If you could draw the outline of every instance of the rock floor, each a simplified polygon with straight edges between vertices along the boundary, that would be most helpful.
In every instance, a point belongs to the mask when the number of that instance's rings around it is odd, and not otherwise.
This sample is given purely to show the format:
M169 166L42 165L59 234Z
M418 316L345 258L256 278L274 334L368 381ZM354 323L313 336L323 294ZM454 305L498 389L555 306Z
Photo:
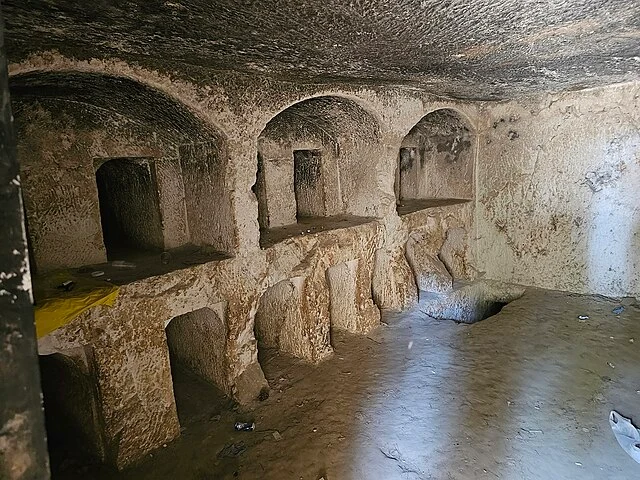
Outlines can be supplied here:
M334 356L316 367L265 352L261 359L272 389L270 397L249 413L229 408L228 403L202 398L202 392L212 392L187 381L176 382L176 393L181 410L182 436L129 470L120 473L67 461L56 467L55 479L235 479L302 479L307 480L398 479L627 479L640 477L640 467L619 447L610 429L607 416L612 408L640 423L640 309L624 300L625 311L617 317L611 310L621 304L609 299L530 289L521 298L507 305L495 316L470 326L427 318L417 308L408 313L384 315L385 324L366 337L333 334ZM234 432L235 420L256 420L255 432ZM590 315L587 321L578 320L578 315Z

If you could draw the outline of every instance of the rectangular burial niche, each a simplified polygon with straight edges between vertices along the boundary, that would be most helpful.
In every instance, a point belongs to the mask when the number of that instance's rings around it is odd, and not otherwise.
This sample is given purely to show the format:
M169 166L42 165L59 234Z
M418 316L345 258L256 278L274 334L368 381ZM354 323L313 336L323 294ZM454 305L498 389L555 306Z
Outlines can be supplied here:
M312 150L294 150L293 154L294 160L294 187L296 203L296 213L297 219L306 217L323 216L326 214L325 207L325 202L324 179L322 173L322 156L320 150L314 149Z
M232 402L224 393L226 391L228 367L225 355L227 333L223 319L224 305L220 304L215 308L203 308L175 317L169 321L165 328L174 393L179 421L182 426L198 422L218 414L224 409L230 407Z
M154 164L151 158L117 158L105 161L101 160L96 161L96 179L103 236L108 261L134 256L139 253L162 250L164 245L158 192Z
M93 367L91 348L78 347L67 351L39 355L39 360L48 446L53 475L72 459L82 463L89 461L103 461L105 457L104 445L102 440L99 413L97 375Z
M254 331L258 346L259 359L261 363L275 351L292 356L304 358L309 355L304 337L304 324L301 313L302 305L302 295L304 279L300 276L289 279L283 280L268 288L262 295L259 301L255 316Z
M411 147L400 147L398 167L396 171L396 177L395 190L397 203L400 204L407 199L416 198L418 186L417 187L415 176L413 173L414 163L418 161L418 148L413 146Z

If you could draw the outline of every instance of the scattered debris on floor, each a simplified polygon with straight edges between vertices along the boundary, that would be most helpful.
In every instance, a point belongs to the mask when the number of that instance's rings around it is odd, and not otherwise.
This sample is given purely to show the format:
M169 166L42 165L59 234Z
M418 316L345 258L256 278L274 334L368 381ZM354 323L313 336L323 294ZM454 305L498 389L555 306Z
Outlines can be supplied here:
M255 423L253 422L236 422L234 426L235 430L238 431L254 431L255 429Z
M625 308L626 307L622 306L623 305L617 307L612 310L612 313L616 315L619 315L624 312Z
M579 315L577 318L581 321L585 321L589 319L590 317L587 315Z
M71 280L67 280L62 283L56 287L58 289L66 292L70 292L75 286L75 282Z
M171 261L171 255L169 252L165 251L161 253L160 258L162 264L164 265L168 265Z
M520 428L520 430L525 432L529 434L544 434L543 430L538 429L534 429Z
M239 456L243 454L247 449L247 448L243 441L235 443L230 443L226 444L223 448L218 454L218 458L234 458Z
M270 395L270 392L268 388L267 387L263 387L265 388L262 388L258 396L258 400L262 402L268 399Z

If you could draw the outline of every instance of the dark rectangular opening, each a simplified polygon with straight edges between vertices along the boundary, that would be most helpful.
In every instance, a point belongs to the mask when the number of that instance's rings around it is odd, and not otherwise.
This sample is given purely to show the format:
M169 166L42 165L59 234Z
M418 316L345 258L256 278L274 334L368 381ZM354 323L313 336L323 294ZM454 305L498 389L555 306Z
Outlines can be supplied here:
M325 208L325 200L324 187L321 162L322 158L320 150L296 150L293 152L294 160L294 187L296 203L297 218L305 217L322 216L326 215Z
M96 176L103 236L108 259L112 260L120 258L128 254L151 250L159 250L163 248L163 237L158 194L152 162L147 159L135 158L120 158L110 160L102 164L96 171Z
M418 187L416 183L417 179L414 172L416 163L419 156L417 147L401 147L399 154L399 160L396 178L396 197L399 204L404 200L418 197L417 193Z
M224 409L230 407L232 402L222 391L223 385L226 381L227 370L225 357L226 333L224 323L214 311L208 308L203 308L173 318L165 329L169 354L174 394L179 420L182 427L208 419L218 414Z
M54 476L68 464L77 462L82 463L105 460L105 453L100 431L97 398L98 388L89 350L82 347L63 353L55 353L39 356L43 402L51 467Z

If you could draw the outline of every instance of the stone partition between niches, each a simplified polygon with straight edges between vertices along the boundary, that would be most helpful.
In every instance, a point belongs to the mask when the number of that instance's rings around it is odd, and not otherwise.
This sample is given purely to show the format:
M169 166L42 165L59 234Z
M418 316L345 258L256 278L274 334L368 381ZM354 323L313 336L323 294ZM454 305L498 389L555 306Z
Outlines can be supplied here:
M358 260L346 261L326 269L328 285L330 292L330 304L331 328L353 332L357 330L358 316L358 311L356 303L356 273L358 266Z
M469 234L473 224L473 205L469 202L432 208L405 215L401 219L409 234L406 245L406 255L417 285L420 290L442 293L450 291L454 280L473 280L478 273L474 265L473 251L470 247Z
M377 222L369 222L362 225L291 238L265 250L269 264L267 280L277 283L263 295L257 315L257 336L268 341L270 337L263 333L266 324L264 318L270 318L273 326L277 322L279 335L276 342L274 335L268 346L277 346L282 351L312 362L319 362L333 352L330 330L334 327L364 334L379 325L380 313L372 298L372 281L375 252L379 248L381 225ZM337 296L336 288L345 287L341 297ZM288 280L279 281L283 277Z

